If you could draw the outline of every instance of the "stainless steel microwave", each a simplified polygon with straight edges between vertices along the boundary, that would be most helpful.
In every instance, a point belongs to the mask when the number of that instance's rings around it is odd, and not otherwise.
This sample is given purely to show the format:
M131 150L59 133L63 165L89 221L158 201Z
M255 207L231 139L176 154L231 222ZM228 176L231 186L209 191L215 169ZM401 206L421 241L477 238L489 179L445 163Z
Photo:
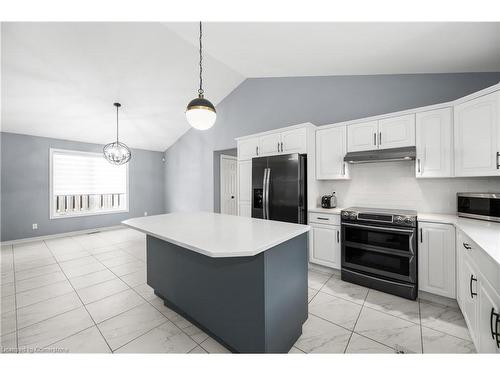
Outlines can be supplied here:
M458 216L470 218L491 221L500 222L500 193L457 193L457 206Z

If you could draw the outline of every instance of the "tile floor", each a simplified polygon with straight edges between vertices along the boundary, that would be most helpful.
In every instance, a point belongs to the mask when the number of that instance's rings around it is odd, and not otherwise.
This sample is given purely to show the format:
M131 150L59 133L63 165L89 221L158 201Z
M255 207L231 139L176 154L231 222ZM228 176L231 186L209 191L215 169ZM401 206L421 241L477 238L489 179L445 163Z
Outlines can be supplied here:
M3 353L13 352L146 353L226 353L226 349L198 328L165 306L146 283L145 266L145 236L130 228L1 247L1 321L0 340ZM459 309L423 301L410 301L356 285L341 281L337 273L310 269L309 274L309 317L303 328L303 334L289 353L445 353L469 353L475 351Z

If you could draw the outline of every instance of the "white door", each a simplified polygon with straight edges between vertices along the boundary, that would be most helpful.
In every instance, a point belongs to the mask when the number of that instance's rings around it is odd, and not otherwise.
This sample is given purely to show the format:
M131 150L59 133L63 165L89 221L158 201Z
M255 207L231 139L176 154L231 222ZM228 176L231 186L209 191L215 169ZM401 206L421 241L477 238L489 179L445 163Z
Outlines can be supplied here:
M281 133L281 152L286 153L307 153L307 130L308 129L304 128L297 129L288 131Z
M400 147L415 146L415 114L401 116L379 120L378 123L378 145L379 149L399 148Z
M480 282L479 299L478 328L479 353L500 353L500 349L498 348L496 339L493 334L497 333L500 334L500 323L497 325L498 314L500 314L500 297L495 293L493 288L486 282Z
M377 141L378 123L377 121L369 121L371 122L358 123L347 126L347 142L348 140L347 151L350 152L361 151L377 149L378 145Z
M310 245L309 249L310 253L310 261L322 265L339 269L340 267L340 226L315 224L311 224L311 230L309 236Z
M343 161L346 153L346 126L341 126L320 130L316 130L316 178L320 180L346 179L349 177L346 163Z
M416 177L452 177L452 171L452 108L445 108L437 110L418 113L416 115Z
M419 279L419 289L431 293L455 299L456 294L455 285L455 228L451 225L443 224L419 223L420 231L420 235L418 247Z
M259 155L270 155L279 153L281 149L281 133L274 133L266 135L260 137L259 142Z
M473 294L478 292L478 282L476 281L478 276L475 268L467 257L462 258L462 264L463 268L460 277L461 286L460 287L462 304L461 308L465 319L469 328L469 332L474 343L477 345L477 305L478 295Z
M455 176L493 176L500 175L500 158L498 154L500 150L500 92L496 92L469 101L455 106L454 111L455 153Z
M259 137L254 137L256 138L252 138L238 141L237 150L238 148L238 159L241 160L251 159L251 158L259 155Z
M237 206L237 160L235 156L221 155L220 164L220 193L221 213L233 215L237 215L238 211Z

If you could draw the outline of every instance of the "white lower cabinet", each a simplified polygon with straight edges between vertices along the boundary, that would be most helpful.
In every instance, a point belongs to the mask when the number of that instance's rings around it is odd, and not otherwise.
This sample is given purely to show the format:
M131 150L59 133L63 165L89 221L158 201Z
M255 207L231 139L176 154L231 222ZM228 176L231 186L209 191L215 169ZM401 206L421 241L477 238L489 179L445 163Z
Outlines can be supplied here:
M309 252L310 262L337 269L340 269L340 253L341 247L340 236L341 238L340 229L340 225L310 223L311 229L309 233Z
M471 338L478 352L483 353L500 353L500 296L496 290L492 286L483 272L482 268L478 267L475 259L481 259L481 252L484 251L462 232L457 230L456 252L457 254L457 277L458 281L457 292L457 301L463 314L468 327Z
M451 298L456 298L455 267L455 229L453 225L432 223L419 222L418 264L418 270L419 289L423 291Z

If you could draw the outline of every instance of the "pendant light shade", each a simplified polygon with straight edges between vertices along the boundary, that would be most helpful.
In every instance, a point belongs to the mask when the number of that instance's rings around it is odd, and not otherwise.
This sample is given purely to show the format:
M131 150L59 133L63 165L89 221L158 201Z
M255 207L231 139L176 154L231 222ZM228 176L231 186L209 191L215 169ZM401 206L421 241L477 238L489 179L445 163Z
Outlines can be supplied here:
M214 105L208 100L204 98L204 91L202 87L203 80L202 79L202 24L200 21L199 26L199 52L200 60L199 64L200 70L200 77L199 75L200 84L198 92L198 98L193 99L188 105L186 109L186 117L189 124L194 128L200 130L206 130L212 127L216 120L216 111Z
M204 98L202 94L197 98L193 99L188 105L186 111L186 116L189 124L194 128L200 130L205 130L211 128L214 124L216 120L216 112L215 108L211 102Z
M118 135L119 124L118 119L118 111L121 106L120 102L112 104L116 107L117 125L117 134L116 141L108 144L104 146L103 151L104 156L106 160L115 165L121 165L127 163L131 158L131 152L129 148L123 142L119 142Z

